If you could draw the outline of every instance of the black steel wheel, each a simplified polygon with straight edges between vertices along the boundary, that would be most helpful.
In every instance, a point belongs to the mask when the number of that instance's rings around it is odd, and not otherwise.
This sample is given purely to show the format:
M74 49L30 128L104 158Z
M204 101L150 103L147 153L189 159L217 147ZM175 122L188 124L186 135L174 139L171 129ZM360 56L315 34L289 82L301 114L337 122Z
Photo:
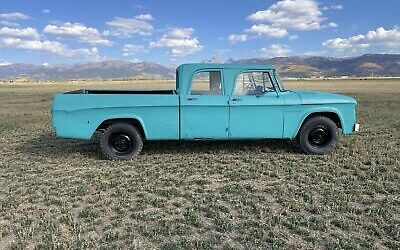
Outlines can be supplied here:
M330 142L330 141L332 138L332 136L328 127L324 126L318 126L313 129L310 132L308 136L309 143L313 146L316 147L320 147L325 145Z
M118 133L118 132L111 135L109 141L109 147L117 154L129 154L134 148L134 142L128 134L124 133Z

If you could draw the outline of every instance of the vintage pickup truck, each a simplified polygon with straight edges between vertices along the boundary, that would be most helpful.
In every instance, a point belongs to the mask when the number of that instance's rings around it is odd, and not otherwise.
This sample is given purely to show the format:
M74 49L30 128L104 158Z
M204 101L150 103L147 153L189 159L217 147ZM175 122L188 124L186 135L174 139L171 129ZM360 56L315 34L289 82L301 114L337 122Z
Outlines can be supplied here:
M52 124L58 137L86 139L90 139L96 131L101 131L100 147L105 156L110 159L132 159L142 151L144 140L232 140L273 138L297 140L304 152L314 154L327 154L337 145L340 130L344 134L349 134L359 129L356 119L356 100L352 97L330 93L288 90L280 80L273 66L257 65L214 64L183 64L176 69L176 90L104 90L84 89L56 95L52 107Z

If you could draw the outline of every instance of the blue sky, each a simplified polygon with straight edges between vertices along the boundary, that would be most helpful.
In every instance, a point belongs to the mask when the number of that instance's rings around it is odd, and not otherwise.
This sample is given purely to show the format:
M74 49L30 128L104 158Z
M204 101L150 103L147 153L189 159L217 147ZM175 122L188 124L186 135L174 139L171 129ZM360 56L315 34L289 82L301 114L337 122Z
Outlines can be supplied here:
M230 58L243 58L306 55L337 56L354 56L366 53L400 53L400 0L373 1L365 0L291 0L211 1L207 0L197 1L172 0L168 1L156 0L141 1L129 0L31 0L2 0L0 7L0 65L11 63L55 64L62 63L69 64L90 61L121 59L129 61L150 61L170 65L174 65L185 62L198 62L213 58L217 61L224 61Z

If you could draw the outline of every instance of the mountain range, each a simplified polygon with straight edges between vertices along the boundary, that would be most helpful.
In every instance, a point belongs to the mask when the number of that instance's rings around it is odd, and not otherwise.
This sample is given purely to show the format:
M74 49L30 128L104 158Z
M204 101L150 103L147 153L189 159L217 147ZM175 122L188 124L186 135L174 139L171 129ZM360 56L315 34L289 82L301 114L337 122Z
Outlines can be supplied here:
M237 63L256 64L271 64L275 65L279 73L284 77L326 77L349 76L400 76L400 54L367 54L357 57L336 58L332 57L308 56L283 57L269 58L259 58L236 60L229 60L229 62Z
M286 57L264 58L240 59L238 60L230 59L225 63L264 64L274 64L282 77L326 77L349 76L400 76L400 54L367 54L357 57L351 57L341 58L314 56L302 56ZM117 78L121 79L142 78L163 78L172 79L175 75L175 68L168 67L158 64L150 62L143 62L135 63L119 60L109 60L111 61L94 62L70 65L50 65L16 64L0 65L0 79L12 79L22 77L31 79L50 80L83 79L106 79Z
M169 68L159 64L148 62L135 63L119 60L109 60L111 61L94 62L70 65L51 65L13 64L0 66L0 79L12 79L20 77L31 79L50 80L85 79L102 79L149 78L175 78L175 69Z

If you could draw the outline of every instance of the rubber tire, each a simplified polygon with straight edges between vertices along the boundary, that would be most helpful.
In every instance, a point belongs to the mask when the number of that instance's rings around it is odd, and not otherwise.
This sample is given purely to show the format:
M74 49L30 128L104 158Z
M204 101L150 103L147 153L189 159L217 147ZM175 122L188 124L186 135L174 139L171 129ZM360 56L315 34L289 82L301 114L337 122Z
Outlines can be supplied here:
M116 123L107 127L105 131L101 136L100 141L100 147L102 152L107 159L114 160L127 160L132 159L138 155L142 151L143 147L143 140L141 135L137 128L130 124L126 123ZM127 134L131 139L134 143L134 149L128 154L122 155L118 155L113 152L109 145L109 139L111 135L119 132L123 132Z
M323 155L332 152L339 140L339 131L337 126L335 122L328 118L323 116L317 116L309 119L304 123L300 131L298 140L299 138L300 147L305 153ZM314 146L309 142L308 137L310 132L316 127L321 125L326 127L330 132L332 138L326 145L322 146Z

